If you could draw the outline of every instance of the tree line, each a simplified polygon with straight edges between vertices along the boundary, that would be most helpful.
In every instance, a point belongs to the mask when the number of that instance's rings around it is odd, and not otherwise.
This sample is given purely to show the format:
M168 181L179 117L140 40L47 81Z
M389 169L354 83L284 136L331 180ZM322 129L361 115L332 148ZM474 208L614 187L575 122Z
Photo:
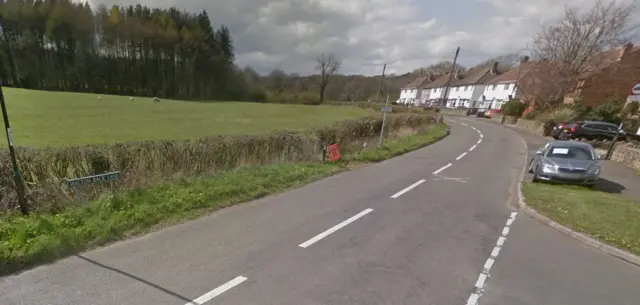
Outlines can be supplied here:
M138 5L91 8L88 3L75 3L68 0L0 0L0 78L4 85L29 89L86 92L158 97L195 100L218 99L248 99L250 93L241 74L234 65L235 50L229 30L224 26L214 29L206 11L195 14L182 11L175 8L161 9Z

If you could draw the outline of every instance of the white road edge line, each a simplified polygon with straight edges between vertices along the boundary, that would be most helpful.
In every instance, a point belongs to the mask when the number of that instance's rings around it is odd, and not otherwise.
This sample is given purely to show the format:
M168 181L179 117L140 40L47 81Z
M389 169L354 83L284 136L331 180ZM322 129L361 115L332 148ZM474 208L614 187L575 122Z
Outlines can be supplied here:
M478 146L480 143L481 145L482 139L479 139L477 142Z
M458 161L463 158L463 157L467 155L467 152L465 152L463 153L456 158L457 162Z
M469 149L470 152L474 150L477 146L478 145L474 145L470 147L472 148Z
M395 199L406 193L416 187L425 182L426 182L426 180L422 179L418 181L391 196L391 198Z
M444 166L433 172L433 175L437 175L443 171L453 165L451 164L453 163L448 163L448 164Z
M480 133L480 138L482 139L484 137L482 133Z
M510 231L510 227L513 223L518 212L512 212L503 229L500 236L497 241L495 246L492 251L489 257L484 265L482 270L474 286L474 292L470 296L467 301L466 305L478 305L480 297L481 297L486 289L487 281L490 277L490 271L494 264L501 249L506 241L506 237Z
M201 305L207 302L229 290L247 280L247 278L242 276L238 276L230 281L210 291L188 303L184 305Z
M319 234L303 243L298 246L302 248L306 248L326 237L342 228L343 228L353 222L369 213L373 212L374 210L369 208L336 225Z

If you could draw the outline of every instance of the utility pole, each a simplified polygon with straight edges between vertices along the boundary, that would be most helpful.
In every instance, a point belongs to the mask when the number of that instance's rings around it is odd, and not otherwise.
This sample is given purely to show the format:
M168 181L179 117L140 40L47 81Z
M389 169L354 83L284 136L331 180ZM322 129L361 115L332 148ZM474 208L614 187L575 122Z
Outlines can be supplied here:
M383 82L385 76L386 66L386 62L383 67L382 74L380 80L379 86L376 98L376 102L379 102L380 97L382 88Z
M0 84L0 103L7 137L8 141L9 151L13 169L14 181L15 182L18 199L19 207L23 215L28 215L29 211L26 203L25 194L25 189L20 173L18 166L17 160L13 143L13 139L7 111L4 96L2 89L2 84Z
M450 73L449 78L445 86L443 100L440 105L440 108L443 108L443 104L447 101L449 93L450 85L452 81L455 72L457 59L460 51L460 47L457 47L454 58L452 68Z

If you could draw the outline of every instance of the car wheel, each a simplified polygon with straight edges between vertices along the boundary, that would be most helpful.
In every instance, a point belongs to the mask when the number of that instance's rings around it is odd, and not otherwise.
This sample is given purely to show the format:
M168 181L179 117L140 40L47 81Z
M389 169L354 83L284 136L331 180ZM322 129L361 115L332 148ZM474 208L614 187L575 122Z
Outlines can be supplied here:
M531 182L536 183L539 181L537 175L537 167L536 169L533 173L533 175L531 181Z

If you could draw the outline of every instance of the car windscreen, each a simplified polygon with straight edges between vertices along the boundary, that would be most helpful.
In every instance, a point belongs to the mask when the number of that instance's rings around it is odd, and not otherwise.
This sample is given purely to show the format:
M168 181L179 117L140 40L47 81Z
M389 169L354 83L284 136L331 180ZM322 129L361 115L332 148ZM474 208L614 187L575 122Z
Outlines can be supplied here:
M569 147L557 146L553 146L549 148L546 157L551 158L573 159L578 160L594 160L595 158L591 150L587 148L581 147Z

